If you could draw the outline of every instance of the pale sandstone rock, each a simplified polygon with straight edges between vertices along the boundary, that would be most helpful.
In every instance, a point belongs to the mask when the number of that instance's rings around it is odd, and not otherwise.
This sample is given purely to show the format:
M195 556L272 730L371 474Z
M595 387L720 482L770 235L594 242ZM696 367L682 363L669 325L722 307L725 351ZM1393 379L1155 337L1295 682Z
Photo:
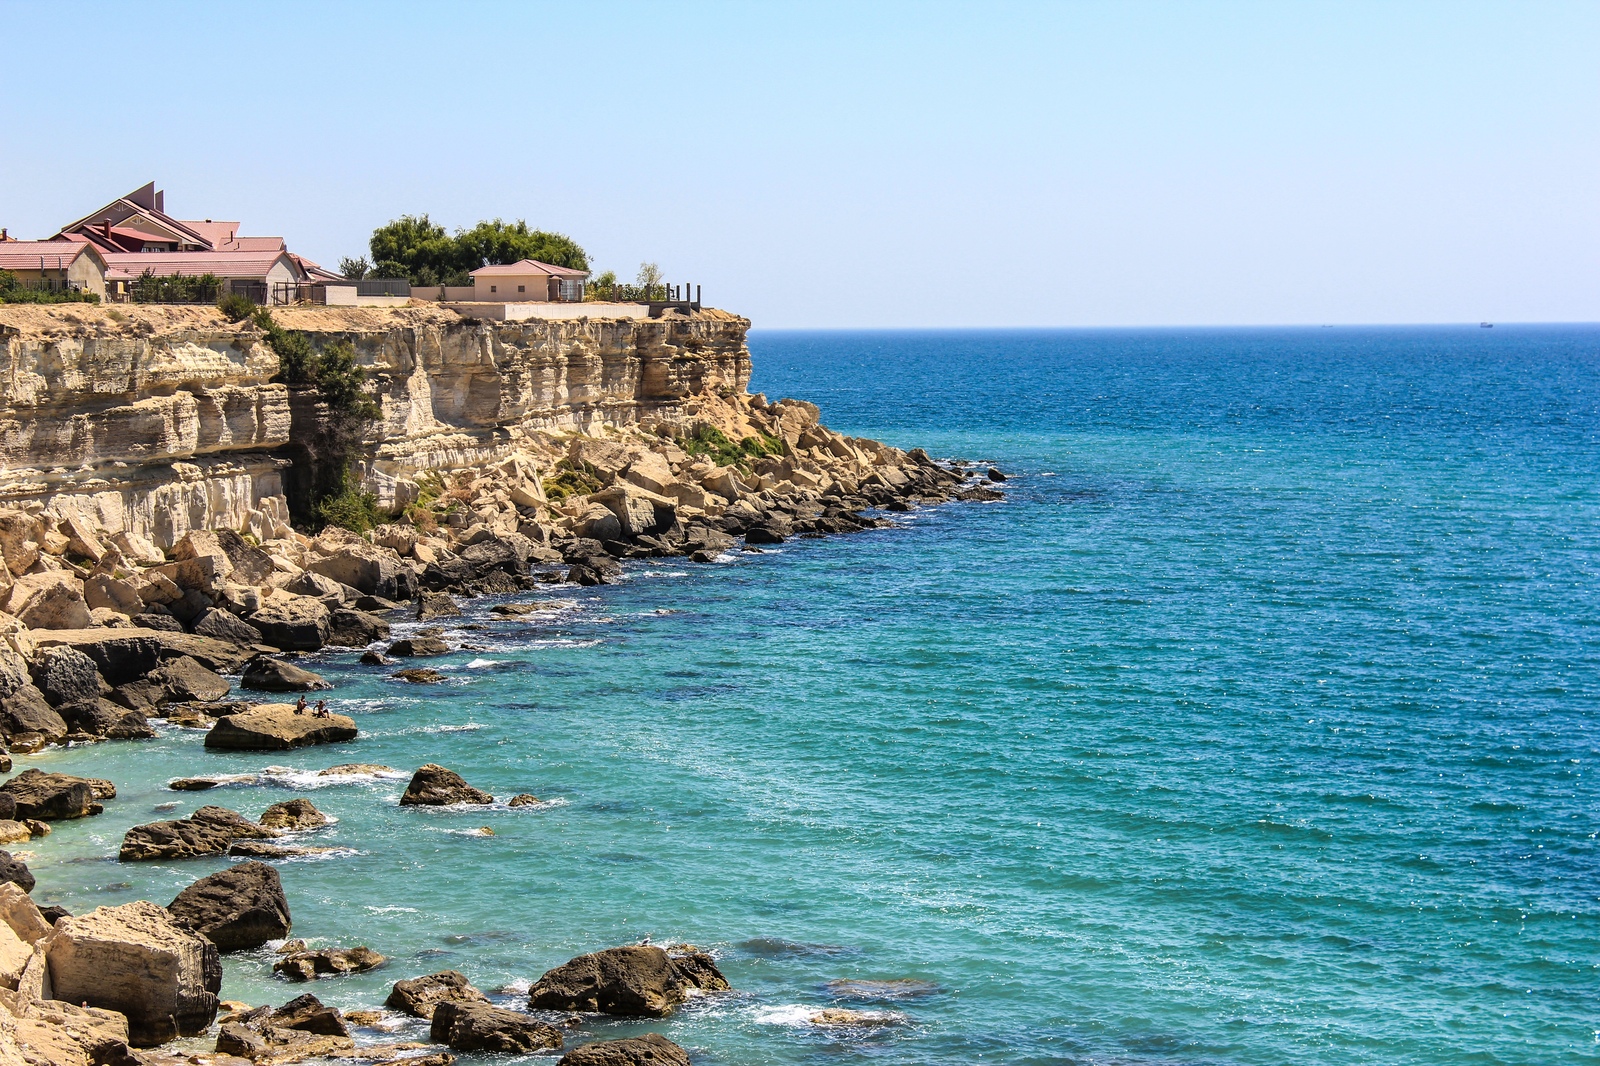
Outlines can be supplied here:
M121 614L130 616L143 612L145 602L139 593L138 588L132 581L120 579L104 573L94 573L84 580L84 598L90 609L106 608Z
M619 484L591 495L590 500L606 507L615 514L624 534L629 537L662 533L676 523L676 500L627 484Z
M84 599L82 581L68 571L54 571L49 573L26 574L17 578L10 591L4 608L31 629L78 629L87 627L91 621L88 606Z
M30 896L19 886L12 882L0 883L0 920L24 942L31 946L50 933L52 928Z
M127 1015L130 1024L129 1043L146 1048L180 1036L197 1035L210 1025L217 1011L221 972L216 946L182 928L163 907L141 901L120 906L98 908L86 915L62 918L43 942L54 996L71 1003L84 1003Z
M127 559L141 565L159 565L165 561L164 554L146 538L135 533L124 530L112 535L112 541Z

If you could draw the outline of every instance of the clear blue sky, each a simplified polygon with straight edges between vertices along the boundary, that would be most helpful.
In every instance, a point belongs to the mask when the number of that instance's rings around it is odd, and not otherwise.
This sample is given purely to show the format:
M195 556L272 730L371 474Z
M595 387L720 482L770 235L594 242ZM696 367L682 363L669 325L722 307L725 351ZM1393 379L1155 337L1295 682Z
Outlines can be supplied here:
M705 4L680 1L646 4L54 4L0 0L0 53L10 105L0 123L0 225L36 237L153 178L179 216L236 219L328 265L363 251L373 227L404 212L426 212L451 227L498 216L570 233L598 266L631 277L642 259L658 261L670 279L701 282L707 299L770 327L989 326L1600 320L1600 3Z

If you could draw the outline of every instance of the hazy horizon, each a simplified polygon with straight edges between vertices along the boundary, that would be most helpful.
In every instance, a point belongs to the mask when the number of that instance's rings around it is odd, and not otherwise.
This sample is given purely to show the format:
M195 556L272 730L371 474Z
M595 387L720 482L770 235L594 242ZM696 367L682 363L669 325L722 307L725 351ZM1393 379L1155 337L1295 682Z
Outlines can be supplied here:
M207 5L155 4L116 26L116 50L132 59L112 79L94 72L13 112L0 127L0 226L34 239L153 179L177 217L232 219L328 266L364 252L371 229L403 213L424 213L452 228L498 216L569 234L588 250L593 267L630 278L644 259L763 328L898 329L1592 322L1600 319L1600 63L1600 6L1581 4L872 5L704 4L579 8L277 5L270 18ZM84 23L64 10L0 0L16 85L59 86L65 58L84 52ZM226 79L180 76L187 62Z

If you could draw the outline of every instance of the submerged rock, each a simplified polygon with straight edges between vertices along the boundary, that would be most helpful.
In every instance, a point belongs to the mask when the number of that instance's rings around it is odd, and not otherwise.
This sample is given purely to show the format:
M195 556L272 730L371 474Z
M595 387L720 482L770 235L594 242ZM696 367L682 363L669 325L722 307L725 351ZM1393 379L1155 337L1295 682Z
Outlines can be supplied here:
M255 949L270 941L287 936L292 925L288 904L277 870L261 862L244 862L200 879L183 890L168 907L173 916L187 928L208 938L223 952Z
M697 953L675 959L659 947L633 944L580 956L544 974L529 992L529 1005L534 1008L641 1016L663 1017L688 997L689 990L720 991L730 987L708 955Z
M659 1034L651 1033L640 1037L589 1043L573 1049L560 1059L556 1066L690 1066L690 1059L685 1049Z
M435 1004L430 1029L430 1040L463 1051L485 1051L520 1054L560 1048L563 1042L561 1032L553 1026L525 1014L482 1003L445 1000Z
M309 981L324 977L363 972L373 969L387 961L386 957L364 946L336 949L298 950L285 955L274 964L272 971L294 981Z
M470 786L455 772L436 764L427 764L417 770L400 801L400 805L446 806L456 804L471 804L480 805L492 803L495 799L492 795Z
M418 1018L431 1019L438 1004L448 1001L462 1003L488 1003L488 997L469 983L464 975L457 971L449 970L416 978L397 981L385 1002L386 1007Z
M390 676L395 679L415 684L432 684L444 682L447 678L445 674L431 668L407 668L396 672Z

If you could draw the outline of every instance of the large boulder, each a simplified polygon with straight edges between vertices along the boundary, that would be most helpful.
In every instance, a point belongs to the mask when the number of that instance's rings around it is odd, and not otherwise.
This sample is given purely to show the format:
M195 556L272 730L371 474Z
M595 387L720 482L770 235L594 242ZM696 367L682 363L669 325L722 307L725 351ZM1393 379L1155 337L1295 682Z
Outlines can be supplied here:
M436 764L426 764L417 770L400 800L400 805L444 806L458 804L470 804L479 805L492 803L495 799L492 795L470 786L455 772Z
M181 656L166 661L148 677L159 689L157 704L197 702L213 703L222 700L232 690L229 682L191 657Z
M246 620L261 633L263 642L279 649L313 651L325 645L329 636L331 617L328 607L318 600L308 596L274 596Z
M127 616L138 615L146 609L135 582L102 572L95 572L84 579L84 596L86 604L91 610L105 608Z
M663 1017L686 999L691 989L706 991L725 990L730 986L707 956L682 966L662 948L634 944L580 956L544 974L530 991L529 1003L532 1008L639 1016Z
M217 947L209 941L183 928L168 911L152 903L140 901L116 907L100 907L85 915L61 918L43 942L54 998L122 1013L129 1019L129 1044L149 1048L181 1036L197 1036L211 1024L217 1012L222 973Z
M416 573L391 550L360 541L342 544L335 553L308 563L307 570L325 576L370 595L376 595L393 600L409 600L415 595L417 584Z
M223 674L236 673L255 653L253 649L242 648L230 642L188 633L134 628L36 632L31 635L40 648L62 645L71 646L88 655L110 685L119 686L145 677L165 660L188 655L208 669Z
M652 1033L639 1037L595 1042L579 1046L568 1052L559 1061L556 1066L690 1066L691 1059L685 1049L659 1034Z
M448 593L425 591L420 594L416 616L419 621L427 621L444 617L459 617L462 613L459 607Z
M497 570L513 577L520 577L528 573L535 551L535 545L527 538L515 533L511 533L478 541L461 550L460 557L473 571L473 575L480 578Z
M235 840L275 838L279 833L251 821L234 811L214 806L203 806L188 818L151 823L133 827L125 835L119 853L119 862L180 860L224 855Z
M526 1054L561 1048L563 1042L560 1030L528 1015L482 1003L446 1000L435 1004L430 1027L430 1040L463 1051L485 1051L518 1054Z
M313 672L269 656L259 656L245 665L240 682L244 688L272 692L303 692L332 689L332 685Z
M375 615L360 610L338 609L331 613L328 644L332 646L362 648L380 640L387 639L390 633L389 623Z
M458 971L449 970L396 982L385 1002L387 1008L420 1018L431 1019L438 1004L448 1001L462 1003L489 1003L487 997L468 982L465 976Z
M448 654L451 650L449 645L443 638L428 636L419 636L396 640L388 649L388 655L398 657L435 656Z
M338 1009L325 1006L315 997L308 994L296 998L276 1009L263 1007L229 1016L221 1027L216 1045L217 1052L265 1064L289 1064L310 1058L347 1057L355 1046L345 1022Z
M73 819L101 813L103 809L99 800L113 798L117 793L109 781L79 777L29 768L1 786L0 791L15 800L15 818L19 820L34 819L45 821Z
M272 940L287 937L291 927L289 907L277 870L264 862L247 861L201 878L186 888L167 907L182 925L212 941L223 952L254 949Z
M0 882L0 921L10 928L22 942L32 945L49 934L52 926L22 886L12 882Z
M204 745L210 749L239 750L282 750L323 743L337 743L355 739L358 731L353 719L336 713L322 719L309 713L297 713L292 706L284 704L262 704L244 712L220 718L207 735Z
M246 647L252 647L263 642L261 631L228 611L217 607L204 609L194 620L190 629L194 634L213 638Z
M61 707L60 711L73 733L110 739L154 739L157 734L143 713L102 698L96 698Z
M33 683L52 704L58 706L97 698L100 694L101 679L94 661L80 650L65 646L43 648L32 668Z
M47 743L59 742L70 731L66 721L37 688L28 683L0 700L0 729L10 736L27 733L36 733Z
M90 609L84 598L82 581L72 572L58 570L26 574L15 579L5 600L4 609L32 629L67 630L87 628L91 623Z

